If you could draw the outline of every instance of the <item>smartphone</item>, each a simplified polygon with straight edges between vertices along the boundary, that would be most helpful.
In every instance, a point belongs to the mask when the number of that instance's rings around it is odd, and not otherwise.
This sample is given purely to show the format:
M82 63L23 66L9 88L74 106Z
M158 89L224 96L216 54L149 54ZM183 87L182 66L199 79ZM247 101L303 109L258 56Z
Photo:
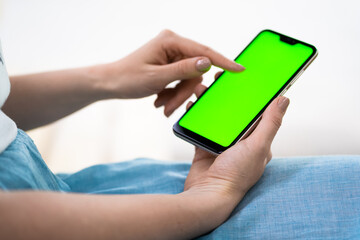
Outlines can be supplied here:
M271 30L264 30L259 33L241 53L236 57L235 62L242 64L246 68L243 72L237 73L224 71L197 100L174 125L173 128L175 135L197 146L216 154L219 154L239 141L247 137L255 127L265 110L274 99L279 96L284 94L318 55L317 49L312 45L287 36Z

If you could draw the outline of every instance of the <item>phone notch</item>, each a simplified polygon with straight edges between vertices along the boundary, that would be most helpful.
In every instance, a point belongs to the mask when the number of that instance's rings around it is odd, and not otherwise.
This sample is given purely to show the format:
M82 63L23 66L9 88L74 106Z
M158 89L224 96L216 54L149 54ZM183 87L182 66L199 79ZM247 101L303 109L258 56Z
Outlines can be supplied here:
M291 45L296 45L294 44L298 43L298 40L292 38L284 35L280 35L280 41L287 43Z

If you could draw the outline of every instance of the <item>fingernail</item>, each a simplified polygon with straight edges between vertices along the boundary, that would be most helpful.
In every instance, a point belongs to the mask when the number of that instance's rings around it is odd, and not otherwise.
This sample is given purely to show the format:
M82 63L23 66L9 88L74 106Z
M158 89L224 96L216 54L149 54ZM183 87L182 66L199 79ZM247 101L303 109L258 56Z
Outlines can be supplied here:
M207 72L211 67L211 61L207 58L202 58L196 62L196 67L198 71L203 72Z
M244 71L246 68L240 64L235 62L234 62L236 65L238 71Z
M287 108L288 107L290 102L288 98L282 96L278 101L278 105L283 112L285 112Z

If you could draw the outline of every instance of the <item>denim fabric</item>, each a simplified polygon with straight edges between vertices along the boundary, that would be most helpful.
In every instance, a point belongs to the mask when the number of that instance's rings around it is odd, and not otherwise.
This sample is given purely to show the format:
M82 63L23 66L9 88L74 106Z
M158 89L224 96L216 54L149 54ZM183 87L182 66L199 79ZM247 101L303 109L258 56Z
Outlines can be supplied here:
M273 159L267 167L263 176L257 184L251 189L233 212L229 219L214 231L199 238L203 239L360 239L360 156L326 156L324 157L309 157L278 159ZM18 137L0 156L0 188L7 190L30 189L98 194L166 193L174 194L181 192L187 174L190 167L190 163L172 163L146 159L137 159L132 161L109 164L96 165L72 174L62 174L54 175L47 167L30 138L19 129Z
M360 156L328 156L324 157L302 157L282 159L274 159L269 163L263 176L259 181L246 195L226 222L209 234L199 239L311 239L360 239Z
M190 163L174 163L141 158L130 161L117 163L96 165L82 170L73 174L58 174L59 177L70 186L72 192L98 194L136 194L140 193L173 194L179 193L183 191L184 183L190 167Z
M60 191L68 191L69 188L65 182L52 173L43 160L34 143L30 137L26 133L19 129L16 138L0 155L0 189L5 190L26 190L30 189L37 190Z

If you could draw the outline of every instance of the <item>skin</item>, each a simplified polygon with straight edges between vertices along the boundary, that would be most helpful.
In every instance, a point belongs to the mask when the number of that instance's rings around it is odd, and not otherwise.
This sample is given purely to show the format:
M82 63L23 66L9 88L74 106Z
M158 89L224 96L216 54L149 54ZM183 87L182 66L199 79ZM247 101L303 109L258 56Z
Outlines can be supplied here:
M193 162L182 193L174 195L91 195L65 193L27 191L9 192L0 192L0 239L143 239L190 239L210 231L224 222L249 189L258 181L271 157L270 146L279 128L289 102L286 97L279 97L273 101L265 112L259 124L251 135L217 157L196 147ZM70 114L96 101L114 98L123 99L144 97L157 94L156 107L164 106L164 115L169 116L194 93L198 96L206 89L201 83L203 73L207 71L210 63L230 71L244 71L243 67L226 58L207 47L177 35L171 31L165 30L145 45L130 55L116 62L84 68L12 77L12 91L3 111L15 120L20 128L30 129L50 123ZM175 88L167 88L168 83L179 80Z

